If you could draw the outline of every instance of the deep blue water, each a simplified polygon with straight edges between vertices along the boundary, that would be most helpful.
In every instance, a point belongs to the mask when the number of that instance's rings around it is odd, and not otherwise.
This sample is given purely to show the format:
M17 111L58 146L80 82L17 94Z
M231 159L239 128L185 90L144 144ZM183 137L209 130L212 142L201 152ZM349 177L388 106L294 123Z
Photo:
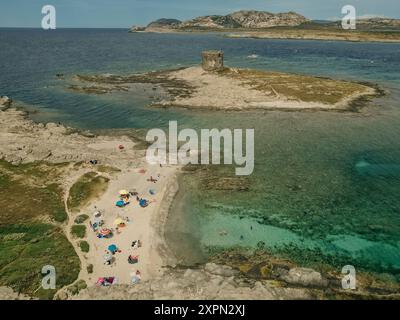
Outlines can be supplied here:
M99 129L164 127L169 120L178 120L181 125L208 128L217 127L256 128L256 164L249 192L220 192L198 188L199 181L191 177L185 178L183 204L180 208L189 221L201 228L193 228L187 224L175 225L179 234L192 238L206 248L211 245L226 247L238 245L253 246L262 241L269 247L278 251L291 244L296 248L293 254L307 260L308 250L320 250L321 259L330 254L346 256L347 262L372 271L398 273L400 266L400 117L400 44L335 42L323 41L232 39L213 34L130 34L123 30L58 30L50 32L40 30L0 29L0 94L6 95L42 111L32 116L41 121L59 121L82 128ZM149 109L147 95L123 93L99 96L79 94L66 90L64 81L56 79L55 74L62 73L68 78L76 74L121 73L125 74L194 65L200 62L200 52L205 49L224 49L227 65L315 75L377 83L389 92L386 96L375 100L359 113L309 112L225 113ZM228 236L220 237L220 230L228 231ZM248 58L253 54L259 55L256 59ZM214 175L225 174L216 169ZM373 166L364 168L365 161Z

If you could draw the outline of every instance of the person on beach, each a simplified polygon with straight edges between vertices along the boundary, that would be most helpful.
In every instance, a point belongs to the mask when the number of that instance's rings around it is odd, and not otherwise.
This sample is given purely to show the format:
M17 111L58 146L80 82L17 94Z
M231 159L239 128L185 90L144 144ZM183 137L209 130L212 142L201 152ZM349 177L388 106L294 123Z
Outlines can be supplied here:
M134 256L130 255L128 258L128 263L130 264L134 264L138 263L139 256Z
M136 240L134 241L133 241L131 246L133 249L137 249L141 247L142 245L141 241L140 240Z
M139 270L137 270L135 274L132 278L132 284L136 284L140 282L141 280L141 274Z

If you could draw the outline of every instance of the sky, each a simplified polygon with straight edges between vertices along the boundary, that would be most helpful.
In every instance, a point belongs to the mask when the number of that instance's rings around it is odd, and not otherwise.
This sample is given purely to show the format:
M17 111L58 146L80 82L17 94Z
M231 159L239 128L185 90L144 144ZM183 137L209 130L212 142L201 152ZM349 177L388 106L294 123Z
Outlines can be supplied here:
M352 5L356 7L358 17L381 16L396 18L400 18L400 0L0 0L0 27L40 27L43 16L41 10L44 5L53 5L56 9L57 28L125 28L135 25L146 25L150 22L160 18L176 18L184 21L201 15L218 14L227 14L238 10L249 9L268 11L273 13L294 11L312 19L332 20L342 17L341 10L344 5Z

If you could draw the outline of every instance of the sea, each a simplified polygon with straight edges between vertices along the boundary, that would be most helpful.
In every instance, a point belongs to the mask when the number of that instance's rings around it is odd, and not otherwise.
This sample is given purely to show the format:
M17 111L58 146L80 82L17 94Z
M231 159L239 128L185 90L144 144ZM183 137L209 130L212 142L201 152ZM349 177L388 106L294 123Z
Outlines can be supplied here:
M0 29L0 94L9 96L27 107L35 121L58 122L74 127L96 131L130 130L145 132L152 128L167 128L170 120L177 120L180 127L201 128L255 129L255 168L253 174L245 179L249 190L219 190L204 183L204 175L185 173L180 179L180 190L175 200L166 234L171 246L178 255L189 263L219 251L240 248L247 250L262 248L306 266L326 264L340 271L342 266L348 265L400 281L400 43L383 43L299 40L229 39L222 34L200 33L173 34L129 33L123 29L60 29L48 31L36 29ZM148 92L123 92L101 95L88 95L67 90L66 81L55 76L62 73L67 80L77 74L129 74L198 65L201 60L201 52L208 49L224 50L226 66L286 72L374 83L386 91L385 96L374 99L358 112L294 111L227 112L178 109L157 109L149 107L151 100ZM207 169L207 178L218 179L233 177L234 167L213 166Z

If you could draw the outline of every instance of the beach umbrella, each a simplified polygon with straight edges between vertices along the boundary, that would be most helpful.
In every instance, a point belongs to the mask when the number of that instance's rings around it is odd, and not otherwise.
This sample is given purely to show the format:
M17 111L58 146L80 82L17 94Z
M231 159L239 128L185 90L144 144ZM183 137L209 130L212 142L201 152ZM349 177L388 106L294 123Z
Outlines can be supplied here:
M129 195L129 192L127 190L123 189L124 190L120 190L119 193L120 195L124 196L125 195Z
M141 207L147 207L148 205L148 201L144 199L140 199L139 204Z
M112 254L108 253L103 256L104 261L109 262L107 261L111 261L113 257Z
M102 215L100 211L97 211L93 213L93 217L96 218L100 218Z
M104 229L101 229L99 233L104 236L107 236L111 234L111 230L106 228L102 228Z
M114 222L115 225L118 225L125 224L125 223L121 218L117 218Z
M124 201L120 200L116 202L116 206L121 208L125 206L126 204Z
M117 247L115 244L113 244L109 246L108 249L108 250L112 252L116 252L118 248Z

